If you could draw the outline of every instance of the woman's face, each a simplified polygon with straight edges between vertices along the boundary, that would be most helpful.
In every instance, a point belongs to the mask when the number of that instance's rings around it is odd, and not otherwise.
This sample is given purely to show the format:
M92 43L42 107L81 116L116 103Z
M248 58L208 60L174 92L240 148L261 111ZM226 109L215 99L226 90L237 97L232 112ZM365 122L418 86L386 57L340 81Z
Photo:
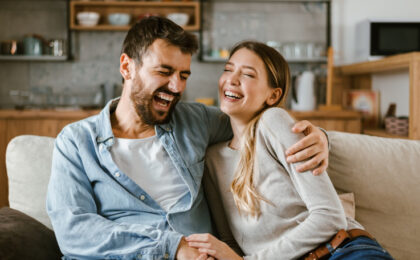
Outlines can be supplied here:
M280 89L271 88L268 84L267 72L264 64L260 57L253 52L245 48L242 48L235 52L226 64L224 71L219 80L219 97L221 110L228 115L246 122L250 121L258 111L262 109L266 104L270 105L274 104L276 100L272 100L274 91L279 91Z

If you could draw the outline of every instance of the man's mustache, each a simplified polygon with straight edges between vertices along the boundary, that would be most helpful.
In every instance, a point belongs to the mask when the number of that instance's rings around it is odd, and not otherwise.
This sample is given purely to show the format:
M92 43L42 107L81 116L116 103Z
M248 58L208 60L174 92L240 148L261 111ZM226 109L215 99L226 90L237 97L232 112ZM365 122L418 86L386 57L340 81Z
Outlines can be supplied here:
M159 92L163 92L167 94L171 95L175 97L179 97L182 95L179 93L175 93L169 90L167 86L162 86L164 87L161 87L155 91L155 93Z

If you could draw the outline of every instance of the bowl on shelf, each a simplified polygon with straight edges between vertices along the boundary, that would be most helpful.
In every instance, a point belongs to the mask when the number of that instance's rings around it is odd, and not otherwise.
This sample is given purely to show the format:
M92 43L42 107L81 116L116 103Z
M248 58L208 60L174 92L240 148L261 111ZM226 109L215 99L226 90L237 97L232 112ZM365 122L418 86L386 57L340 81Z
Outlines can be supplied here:
M179 26L183 26L187 25L189 19L189 15L185 13L169 13L166 17L171 20L175 23L179 25Z
M131 15L127 13L109 13L107 17L109 24L119 26L129 25L131 19Z
M79 24L83 26L93 26L97 25L100 17L99 13L95 12L79 12L77 15L77 19Z

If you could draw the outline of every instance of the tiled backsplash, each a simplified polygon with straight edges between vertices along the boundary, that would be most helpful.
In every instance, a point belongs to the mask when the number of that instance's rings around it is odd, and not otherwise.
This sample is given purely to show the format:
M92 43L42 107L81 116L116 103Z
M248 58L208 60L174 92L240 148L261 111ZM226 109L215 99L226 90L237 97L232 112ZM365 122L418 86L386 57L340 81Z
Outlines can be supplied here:
M119 57L121 48L126 32L72 32L72 49L73 59L68 61L47 62L43 61L0 61L0 107L13 107L8 94L11 89L27 90L33 87L51 86L54 92L60 92L68 88L75 92L89 89L96 90L103 83L121 84L121 77L119 73ZM325 31L321 24L325 18L316 13L308 13L304 6L288 7L285 11L278 3L270 5L234 3L236 12L241 14L241 19L229 19L229 14L224 3L217 3L211 7L213 11L217 11L219 15L207 15L205 19L219 19L221 14L229 22L227 41L235 42L248 37L235 33L234 28L241 28L245 26L241 20L249 16L254 21L246 26L257 25L258 35L254 35L256 39L263 40L291 41L296 21L311 24L307 28L300 25L298 36L295 40L308 41L312 39L319 41L325 40ZM66 1L60 0L39 1L7 0L0 0L0 40L16 39L21 40L24 34L37 33L48 39L55 38L65 38L67 33L66 28ZM210 97L217 100L217 85L218 79L223 69L223 63L207 63L199 62L195 56L191 66L192 74L188 81L188 86L183 98L187 100L193 100L200 97ZM308 65L292 65L293 70L304 69ZM207 26L205 29L212 29Z

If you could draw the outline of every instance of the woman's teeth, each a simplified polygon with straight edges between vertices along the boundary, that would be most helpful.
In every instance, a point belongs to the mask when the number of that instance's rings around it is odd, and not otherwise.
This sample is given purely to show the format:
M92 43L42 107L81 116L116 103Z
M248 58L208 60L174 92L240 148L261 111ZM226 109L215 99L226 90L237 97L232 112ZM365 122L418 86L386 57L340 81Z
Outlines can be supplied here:
M242 96L236 93L229 91L225 91L224 94L225 96L231 98L238 99L242 98Z

